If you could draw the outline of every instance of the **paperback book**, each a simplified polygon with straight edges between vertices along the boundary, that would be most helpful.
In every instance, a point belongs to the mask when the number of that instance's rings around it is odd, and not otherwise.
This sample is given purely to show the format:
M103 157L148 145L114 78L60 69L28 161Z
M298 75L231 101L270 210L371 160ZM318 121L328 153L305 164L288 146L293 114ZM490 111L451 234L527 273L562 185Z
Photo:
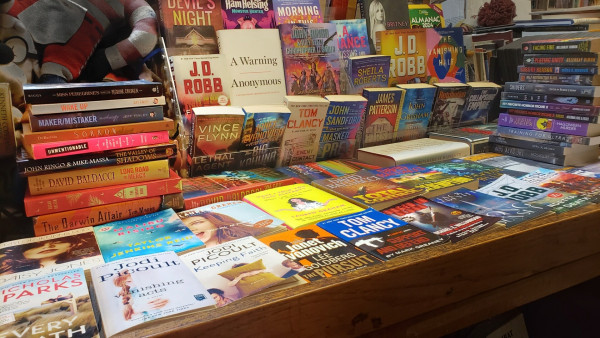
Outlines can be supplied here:
M452 175L477 179L479 182L479 187L483 187L491 183L507 172L500 168L462 159L452 159L448 160L426 165L425 167L432 170L446 173Z
M538 111L542 112L549 111L553 113L569 113L576 114L595 115L597 116L600 111L597 106L582 105L571 103L566 104L556 103L549 103L531 102L520 100L512 100L502 99L500 102L500 107L510 109L510 111Z
M382 260L386 261L392 259L401 255L444 243L448 239L436 235L430 232L419 229L393 216L376 211L372 209L368 209L361 212L335 218L317 223L318 226L332 233L342 239Z
M361 127L367 102L366 98L356 95L329 95L324 98L329 101L329 105L323 125L323 130L320 137L319 146L316 161L326 160L332 158L353 158L356 150L356 139Z
M600 179L573 174L565 171L558 171L541 168L534 172L531 172L520 178L524 181L544 188L553 189L563 192L577 194L588 198L595 203L600 202Z
M258 1L245 1L223 0L221 1L223 25L224 29L257 29L276 28L275 14L273 10L273 1L268 0Z
M291 114L290 110L284 105L266 105L262 106L247 106L243 108L245 113L244 127L243 127L240 146L240 150L256 150L268 148L278 148L282 146L283 136Z
M348 61L349 86L346 92L348 94L362 94L364 89L373 88L385 88L388 86L388 82L390 66L390 55L364 55L362 56L358 56L350 57Z
M552 54L539 54L537 53L533 54L525 53L523 56L523 65L528 66L566 66L573 67L577 66L596 67L600 66L600 59L598 53L566 53L562 55Z
M403 103L394 138L394 142L414 140L426 137L427 130L432 114L432 108L436 92L436 87L426 84L401 84L397 86L405 91Z
M499 126L497 130L497 134L503 136L523 138L533 140L537 139L543 141L550 141L567 143L572 144L588 145L591 146L600 144L600 137L596 136L591 137L585 136L567 134L545 131L503 126Z
M192 109L193 113L186 115L185 121L189 129L189 145L188 154L192 157L196 157L206 155L212 155L237 151L240 144L245 114L241 107L197 107Z
M600 136L600 125L597 124L557 119L540 118L529 116L524 116L501 113L498 120L498 125L501 126L543 131L551 133L555 133L582 136Z
M405 91L399 88L365 88L361 94L367 99L367 103L364 120L364 126L361 140L360 141L360 148L374 146L382 144L387 144L393 141L399 125L402 104L404 99Z
M427 58L426 29L417 28L415 29L399 29L380 31L376 33L376 38L375 43L377 55L391 55L390 64L389 86L394 86L398 84L415 83L427 83Z
M600 86L584 86L560 84L542 84L536 83L514 82L505 82L505 90L513 92L525 92L537 94L545 94L567 96L573 96L591 98L595 98L600 97Z
M371 54L368 39L366 23L365 19L351 19L347 20L330 20L337 26L338 48L340 55L340 94L361 94L357 90L352 88L354 83L351 78L350 63L350 59ZM387 77L386 79L386 87L387 85Z
M468 84L470 88L467 94L466 102L461 116L460 125L469 125L487 123L488 119L488 113L492 110L494 103L497 99L498 95L502 87L492 82L469 82Z
M523 92L503 91L501 96L503 100L525 101L534 102L553 103L557 104L589 106L595 106L600 105L600 97L594 98L590 98L573 96L563 95L543 94L529 93Z

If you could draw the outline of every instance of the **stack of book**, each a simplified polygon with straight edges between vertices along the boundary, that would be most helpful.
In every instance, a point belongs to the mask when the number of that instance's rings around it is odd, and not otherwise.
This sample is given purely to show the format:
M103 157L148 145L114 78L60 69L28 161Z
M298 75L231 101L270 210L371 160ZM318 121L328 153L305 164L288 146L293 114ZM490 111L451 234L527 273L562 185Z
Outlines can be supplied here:
M18 160L19 172L28 178L28 188L24 200L26 215L33 218L34 233L38 236L125 219L157 211L164 207L176 207L182 203L180 177L169 167L169 158L176 154L178 148L169 140L169 131L174 128L174 121L164 117L163 106L165 102L161 84L147 81L126 81L88 84L80 83L54 85L46 84L25 85L24 89L29 123L23 123L23 147Z
M598 120L600 101L600 79L598 72L600 45L600 37L585 37L579 38L530 41L523 43L524 64L519 67L519 82L506 82L500 106L506 110L500 114L497 133L489 138L492 143L491 151L564 166L573 165L584 165L598 160L600 139L600 127Z

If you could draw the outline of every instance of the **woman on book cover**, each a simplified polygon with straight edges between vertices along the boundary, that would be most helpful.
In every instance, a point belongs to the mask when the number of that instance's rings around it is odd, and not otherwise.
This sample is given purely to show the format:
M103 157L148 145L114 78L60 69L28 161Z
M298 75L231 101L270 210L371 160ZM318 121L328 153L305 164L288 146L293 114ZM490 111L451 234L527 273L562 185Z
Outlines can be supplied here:
M373 45L375 45L376 37L376 32L381 31L386 31L386 23L385 10L383 4L378 0L374 0L369 7L369 15L371 35L370 37L372 41Z
M122 270L113 280L113 284L120 289L117 297L121 298L121 300L123 307L123 318L126 320L130 320L137 315L143 315L145 321L150 319L150 312L161 308L165 306L169 303L169 300L164 298L156 298L149 300L145 306L136 306L134 299L140 291L136 286L131 275L128 270Z
M3 275L43 268L51 267L63 263L95 256L100 254L93 232L79 235L20 245L4 249L0 253L1 262L0 265L0 275Z
M206 247L210 247L236 239L248 236L259 236L269 231L269 228L255 227L251 224L242 222L228 215L206 211L183 219L184 224L201 240L205 243Z
M216 288L209 288L211 289L207 289L207 290L211 296L212 296L216 303L216 307L221 307L228 304L232 303L234 301L226 296L225 297L225 293L223 290Z

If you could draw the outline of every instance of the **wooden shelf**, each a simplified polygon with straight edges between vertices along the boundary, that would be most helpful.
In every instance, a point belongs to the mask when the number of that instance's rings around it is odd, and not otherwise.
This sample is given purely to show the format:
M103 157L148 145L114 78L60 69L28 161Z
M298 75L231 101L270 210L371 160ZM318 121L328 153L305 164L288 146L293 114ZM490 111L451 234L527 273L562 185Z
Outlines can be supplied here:
M530 12L531 15L539 15L558 14L579 13L583 12L596 11L600 11L600 5L596 5L594 6L589 6L574 8L565 8L551 9L535 11Z
M221 308L201 313L194 313L133 332L127 336L213 337L218 336L326 336L334 337L364 335L375 337L383 335L404 336L437 336L449 333L514 308L596 277L600 275L600 206L594 205L564 214L548 216L506 229L498 225L483 233L454 244L447 244L399 257L383 264L289 289L251 296Z

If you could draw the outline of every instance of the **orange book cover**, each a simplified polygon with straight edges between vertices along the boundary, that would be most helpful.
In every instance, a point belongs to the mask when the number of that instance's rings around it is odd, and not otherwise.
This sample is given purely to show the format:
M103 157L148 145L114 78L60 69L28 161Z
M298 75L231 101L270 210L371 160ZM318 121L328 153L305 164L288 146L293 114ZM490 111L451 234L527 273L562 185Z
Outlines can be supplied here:
M376 52L380 55L391 55L390 66L389 86L395 86L396 84L417 83L427 83L426 63L427 59L426 29L422 28L416 28L412 29L385 30L376 32Z
M37 195L92 188L129 183L148 181L167 178L170 176L168 159L162 160L95 168L72 170L28 177L28 184L31 195Z
M147 198L117 203L97 206L69 211L33 217L33 224L35 237L91 226L103 224L114 221L126 219L159 211L161 207L162 198L158 196Z

